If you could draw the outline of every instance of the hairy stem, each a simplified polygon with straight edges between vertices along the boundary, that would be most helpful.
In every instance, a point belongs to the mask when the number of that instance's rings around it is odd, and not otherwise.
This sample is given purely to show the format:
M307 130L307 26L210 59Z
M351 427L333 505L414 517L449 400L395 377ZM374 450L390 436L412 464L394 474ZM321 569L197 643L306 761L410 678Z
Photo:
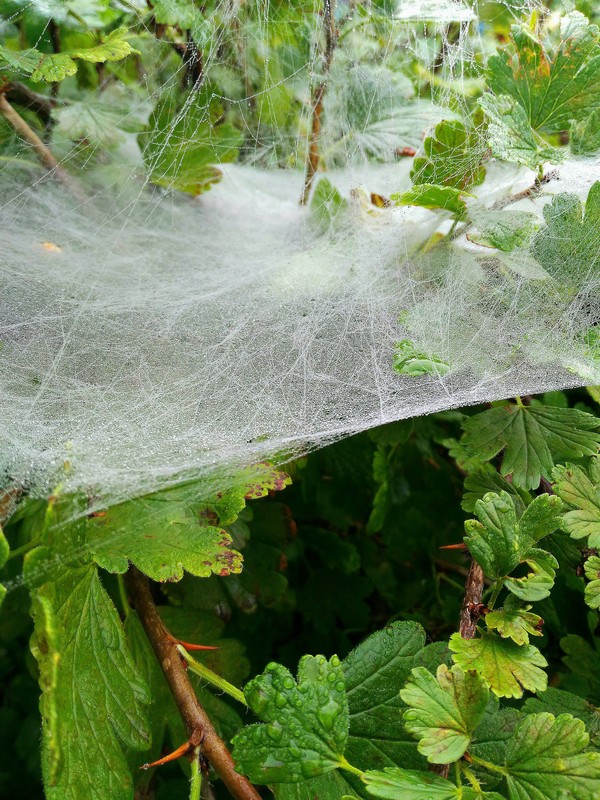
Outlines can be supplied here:
M143 626L167 681L185 725L191 744L196 747L201 746L202 752L217 772L232 796L238 800L260 800L260 795L245 777L235 772L235 765L227 747L217 734L210 720L198 700L188 677L186 668L174 640L165 627L152 600L148 579L132 566L126 576L126 583L132 602L140 617Z
M321 79L313 88L311 92L312 119L304 185L300 202L303 206L307 204L320 162L319 140L321 128L321 118L323 107L323 102L327 85L327 80L334 54L337 38L334 15L335 11L335 0L324 0L323 9L323 25L325 36L324 63L322 69Z
M247 706L247 703L243 692L207 667L192 657L182 645L177 645L177 649L181 656L187 664L189 669L196 674L237 701Z

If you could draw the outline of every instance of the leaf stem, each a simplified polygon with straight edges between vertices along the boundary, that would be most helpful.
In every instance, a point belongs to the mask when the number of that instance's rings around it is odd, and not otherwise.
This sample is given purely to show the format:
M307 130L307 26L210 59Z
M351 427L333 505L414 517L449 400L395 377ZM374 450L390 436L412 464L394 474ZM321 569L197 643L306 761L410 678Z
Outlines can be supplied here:
M191 776L189 800L201 800L202 774L200 764L200 748L198 745L193 752L193 758L191 762Z
M481 793L481 786L479 782L470 768L463 762L455 762L458 768L459 774L462 770L462 772L472 787L476 792Z
M507 772L506 769L497 765L474 756L470 754L470 757L473 763L489 771L506 776Z
M208 716L200 704L188 677L186 668L174 640L165 627L153 602L148 579L134 567L131 567L125 577L125 582L134 607L137 611L146 633L169 686L187 730L189 736L195 747L201 745L203 753L219 775L232 796L238 800L261 800L260 795L247 779L235 771L235 764L228 749L217 734Z
M41 540L38 538L28 542L20 547L10 551L8 556L7 561L25 554L36 547L41 544Z
M365 773L352 765L342 756L339 762L339 767L355 775L356 775L362 779Z
M201 677L214 686L244 705L248 706L243 692L207 667L192 657L182 645L177 645L177 650L185 661L192 672Z

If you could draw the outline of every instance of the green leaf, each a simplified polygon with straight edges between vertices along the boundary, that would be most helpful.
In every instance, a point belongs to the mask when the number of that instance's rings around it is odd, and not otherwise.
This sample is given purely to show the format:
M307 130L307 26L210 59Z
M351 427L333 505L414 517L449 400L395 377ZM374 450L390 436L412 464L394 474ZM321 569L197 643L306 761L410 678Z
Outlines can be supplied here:
M496 95L509 95L522 108L531 127L539 131L558 132L568 129L571 121L585 118L600 105L600 53L598 26L591 25L581 13L573 11L562 18L557 36L543 40L527 25L514 25L511 32L511 43L488 61L488 85Z
M541 626L543 622L542 618L536 614L530 612L531 605L523 605L510 594L506 599L504 606L500 609L489 612L484 618L488 629L497 631L502 638L510 638L518 645L529 644L529 636L543 636Z
M43 53L34 49L16 52L0 46L0 69L5 68L22 75L29 77L33 82L45 81L49 83L58 82L77 73L77 60L95 63L103 63L109 61L118 61L133 53L138 53L126 39L130 34L126 27L121 27L110 32L101 43L93 47L72 49L59 53Z
M517 210L505 209L496 211L491 209L470 207L469 214L478 231L468 233L467 238L474 243L484 246L498 249L505 252L510 252L518 248L527 247L537 227L537 218L533 213Z
M419 750L431 763L448 764L460 759L469 746L474 730L482 720L489 698L486 682L474 671L464 673L457 665L449 668L443 663L437 669L437 679L425 668L419 667L412 670L412 676L399 694L409 708L403 714L406 729L419 739Z
M489 409L468 418L463 424L464 434L461 441L469 450L484 460L490 460L504 450L501 468L501 475L512 474L515 486L525 489L534 489L538 487L542 476L549 478L556 459L563 457L578 458L596 453L600 442L600 434L596 430L600 425L600 420L592 415L577 409L546 406L524 406L508 404Z
M581 697L566 691L549 686L544 692L535 697L528 698L524 705L524 710L529 714L543 712L548 712L556 716L567 713L578 719L582 720L589 735L592 745L598 747L600 743L600 709Z
M243 140L242 134L229 122L221 121L224 111L218 103L206 100L202 94L193 96L182 110L172 97L159 102L150 118L147 131L139 135L138 140L153 183L197 195L204 192L221 179L222 172L214 165L233 161Z
M424 184L449 187L464 191L471 186L481 184L485 176L485 169L481 163L485 149L485 144L478 131L468 127L460 120L443 120L437 124L432 134L426 138L423 144L424 155L414 157L410 176L414 184Z
M587 472L580 467L569 464L555 468L553 475L555 492L570 507L575 510L569 510L562 516L561 527L574 539L589 538L587 543L590 548L600 548L600 459L593 458Z
M531 253L549 274L562 283L575 288L583 286L595 272L598 262L598 250L595 240L600 222L600 181L596 181L590 188L585 205L585 212L581 201L575 194L563 193L555 196L551 203L544 206L543 213L546 224L536 235L532 241Z
M593 609L600 609L600 557L596 556L592 556L586 560L584 565L585 575L589 582L585 588L585 600L588 606Z
M270 663L262 674L248 683L244 691L249 706L266 724L249 725L235 736L233 756L240 770L256 783L299 782L335 769L345 763L343 756L348 737L349 718L343 670L339 659L335 655L328 661L322 656L304 656L299 663L297 682L285 667L275 663Z
M513 738L508 744L505 765L507 787L510 800L527 800L532 797L538 800L560 800L569 796L581 800L594 800L600 795L600 753L584 752L590 740L583 722L567 714L556 717L548 713L527 715L516 729Z
M98 565L111 572L124 573L131 562L152 579L157 581L180 580L185 570L200 577L216 574L240 573L242 567L242 556L231 545L231 537L222 529L209 525L203 525L193 505L171 500L168 493L158 493L144 498L135 499L109 508L100 516L93 519L90 525L89 546Z
M421 665L435 669L439 663L439 645L425 646L425 631L416 622L395 622L370 636L348 655L342 664L346 683L350 720L350 733L345 755L353 765L363 769L402 765L419 767L424 763L418 752L413 738L406 732L401 713L404 705L399 693L410 675L411 669Z
M273 785L273 792L277 800L316 800L341 800L353 793L351 800L354 800L355 789L353 785L349 784L345 774L336 771L327 773L321 776L297 783L282 783ZM365 790L359 794L362 798Z
M591 154L600 149L600 110L598 107L590 114L579 121L572 124L570 138L570 144L571 150L574 155L586 155Z
M400 374L404 374L412 376L418 376L426 374L431 374L442 376L446 374L450 369L450 365L446 363L434 354L428 354L418 350L410 340L403 340L394 344L393 366L394 370Z
M416 185L401 194L392 194L391 199L398 205L411 205L424 207L430 209L441 209L462 216L466 211L466 205L463 198L465 191L449 186L442 186L422 183Z
M146 749L151 745L143 706L149 702L148 688L138 673L128 651L122 626L112 602L101 585L95 567L88 566L75 569L62 567L56 579L33 592L33 613L35 625L33 652L40 665L41 709L43 721L42 764L47 800L79 800L83 797L99 800L130 800L133 794L133 781L119 743L134 749Z
M600 652L596 646L596 642L594 638L593 646L579 635L570 634L560 639L560 645L565 655L562 660L577 679L578 685L583 684L584 690L587 697L597 704L600 704Z
M388 768L382 771L367 771L364 776L368 792L376 797L393 800L502 800L502 796L494 792L476 793L473 789L461 787L460 789L448 780L430 773L396 768Z
M513 99L505 95L497 96L486 94L479 101L488 121L487 134L492 153L495 157L520 164L534 170L547 161L556 164L564 160L564 153L545 144L541 137L532 129L525 110Z
M464 481L464 493L461 505L463 510L470 513L474 512L476 501L482 499L488 492L497 493L507 492L513 499L517 515L521 516L525 509L524 499L514 485L499 474L497 470L490 464L485 463L478 466L471 474L467 475ZM529 500L527 493L522 493ZM455 457L453 452L449 453Z
M536 648L530 645L518 645L509 639L504 639L491 632L483 632L479 637L471 639L463 639L457 632L450 637L449 647L453 654L453 661L466 671L474 669L486 680L494 694L500 697L508 697L521 698L525 689L532 692L543 691L547 684L547 677L541 668L547 666L546 660Z
M558 527L562 505L560 498L546 494L536 497L517 521L514 498L503 490L500 494L488 493L482 499L475 502L474 512L480 520L469 520L465 522L465 543L488 577L497 580L510 574L522 561L526 561L532 544L550 533Z
M530 570L525 576L517 578L512 577L505 580L504 586L521 600L535 602L548 597L554 584L555 575L559 565L555 557L546 551L537 548L533 548L522 556L522 563L527 564Z
M201 22L202 18L201 13L195 4L194 0L154 0L152 4L152 13L156 22L165 25L176 26L184 30L188 30L192 29Z

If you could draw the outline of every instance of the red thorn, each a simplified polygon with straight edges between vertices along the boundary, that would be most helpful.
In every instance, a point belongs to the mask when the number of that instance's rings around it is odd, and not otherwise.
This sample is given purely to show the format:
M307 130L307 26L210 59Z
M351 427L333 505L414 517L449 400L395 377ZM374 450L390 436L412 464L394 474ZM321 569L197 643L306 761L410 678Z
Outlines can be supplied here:
M181 757L187 755L193 747L189 740L187 741L171 753L153 762L142 765L139 769L147 770L153 767L157 767L176 760Z
M191 651L213 651L221 649L217 646L209 646L197 644L189 643L185 642L181 640L176 640L179 645L183 646L186 650Z
M467 550L467 546L463 543L456 543L458 544L453 544L444 546L440 546L439 550L440 549L447 550L456 550L465 551Z

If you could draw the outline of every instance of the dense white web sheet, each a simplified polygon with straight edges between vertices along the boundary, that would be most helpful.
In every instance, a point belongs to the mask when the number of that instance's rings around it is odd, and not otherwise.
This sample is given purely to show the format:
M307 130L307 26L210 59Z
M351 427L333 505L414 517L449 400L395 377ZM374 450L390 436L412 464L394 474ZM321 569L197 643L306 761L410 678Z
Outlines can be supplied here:
M462 339L450 330L460 318L481 314L480 299L472 299L464 284L471 280L468 263L455 265L444 285L422 278L411 254L440 224L435 213L408 207L367 212L357 203L346 226L318 236L309 223L309 212L297 205L302 175L229 165L223 182L199 200L142 195L117 199L109 192L88 205L75 203L66 191L46 182L22 191L2 204L2 227L8 240L3 252L3 287L0 305L0 466L4 473L42 492L51 489L66 460L71 464L66 483L113 499L147 491L196 471L218 482L236 468L265 457L280 459L363 429L396 419L475 402L580 384L583 378L564 369L574 352L567 327L538 332L544 359L508 358L505 342L523 334L517 309L489 301L479 329ZM398 317L418 303L418 319L412 320L458 368L443 377L401 377L391 370L393 345L406 334ZM330 177L342 189L360 186L383 193L409 185L406 165L370 167L367 174L333 173ZM584 197L599 168L594 162L563 166L547 191L577 190ZM486 199L529 185L531 174L517 168L499 167L489 178ZM544 320L542 308L529 312L528 319ZM540 207L548 197L520 203Z
M530 253L517 251L511 271L461 236L450 252L417 257L416 252L439 228L447 232L451 223L438 214L412 207L378 209L367 201L372 191L384 197L409 188L410 159L394 160L398 145L418 146L427 127L442 117L439 106L413 98L411 83L398 65L401 51L427 52L427 37L411 33L411 19L426 21L436 36L450 23L461 23L445 50L447 75L469 82L477 47L476 7L449 0L439 4L398 2L398 25L381 53L358 30L338 46L330 74L320 146L328 178L350 202L349 210L324 233L298 203L303 183L302 159L309 127L309 86L319 75L318 30L308 30L307 58L284 79L304 99L304 127L292 135L264 125L242 152L242 164L223 166L224 180L199 199L151 188L144 180L135 138L125 136L120 156L129 177L98 179L102 166L88 180L89 201L80 201L67 188L9 168L0 171L0 276L0 480L21 483L41 495L57 486L82 489L106 503L148 492L191 476L203 476L208 491L227 482L237 469L265 458L280 462L346 435L393 420L501 397L600 382L597 363L581 336L598 318L596 280L590 272L589 292L557 300L545 281L519 275L520 263L532 265ZM561 165L536 199L521 199L515 206L540 215L553 194L571 191L583 200L600 172L597 160L572 160ZM476 202L489 206L532 185L535 175L524 168L491 162ZM447 375L400 376L392 368L393 345L406 337L452 366ZM204 49L206 74L220 70L218 43L240 8L228 3ZM243 128L247 103L260 103L260 96L236 98L226 98ZM245 48L275 22L265 13L249 30ZM119 115L110 90L92 113ZM77 157L64 143L66 169L77 171ZM149 94L129 116L150 108L157 98ZM54 142L60 153L63 130L59 116ZM455 94L445 118L459 113ZM509 4L517 18L525 5ZM265 94L272 101L278 78ZM292 168L264 169L283 162ZM352 4L338 3L343 15Z

